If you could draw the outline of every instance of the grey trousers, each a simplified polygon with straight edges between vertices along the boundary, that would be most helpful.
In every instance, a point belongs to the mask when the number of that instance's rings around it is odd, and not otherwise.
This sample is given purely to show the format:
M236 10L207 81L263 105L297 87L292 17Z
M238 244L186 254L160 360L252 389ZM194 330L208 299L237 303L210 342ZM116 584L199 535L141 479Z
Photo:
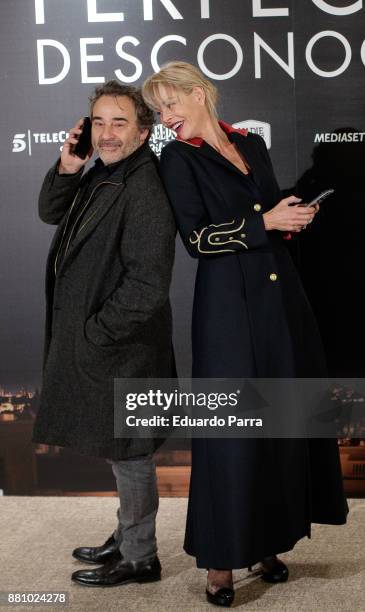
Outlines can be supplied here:
M116 480L120 503L117 513L118 523L113 535L115 539L120 545L120 551L123 558L128 561L147 561L154 557L157 551L157 546L155 530L156 515L158 510L159 501L156 474L156 469L152 454L118 461L106 460L111 465Z

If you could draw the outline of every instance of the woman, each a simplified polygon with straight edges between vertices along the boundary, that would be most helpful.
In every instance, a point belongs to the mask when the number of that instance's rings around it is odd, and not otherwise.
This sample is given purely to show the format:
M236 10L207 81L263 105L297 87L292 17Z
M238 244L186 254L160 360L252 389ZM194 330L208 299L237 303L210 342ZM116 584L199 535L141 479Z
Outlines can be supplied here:
M183 62L171 62L144 82L143 93L146 102L159 113L163 124L176 132L177 137L164 148L161 157L161 172L176 218L181 237L190 255L199 259L195 289L192 329L193 357L193 378L243 377L320 377L326 374L321 343L313 315L283 238L286 232L299 232L312 222L319 207L309 209L296 206L301 200L293 196L282 199L265 144L261 137L218 121L215 106L217 89L193 66ZM196 558L197 566L208 568L206 597L212 603L229 607L233 601L232 571L261 562L262 578L271 583L287 580L289 570L275 555L291 550L300 538L310 535L311 523L344 524L348 510L343 488L337 440L275 439L192 439L192 471L184 550Z

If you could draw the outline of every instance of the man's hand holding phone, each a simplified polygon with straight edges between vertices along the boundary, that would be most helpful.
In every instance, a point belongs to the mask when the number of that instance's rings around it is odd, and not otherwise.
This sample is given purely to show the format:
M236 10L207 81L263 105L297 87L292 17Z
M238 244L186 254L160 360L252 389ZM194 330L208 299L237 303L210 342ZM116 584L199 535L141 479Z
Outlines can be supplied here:
M88 153L84 159L78 156L74 153L74 149L77 144L82 133L85 118L81 118L69 132L69 136L64 142L61 154L61 158L58 170L59 174L72 174L76 173L84 166L85 166L92 156L93 149L90 141L90 148Z

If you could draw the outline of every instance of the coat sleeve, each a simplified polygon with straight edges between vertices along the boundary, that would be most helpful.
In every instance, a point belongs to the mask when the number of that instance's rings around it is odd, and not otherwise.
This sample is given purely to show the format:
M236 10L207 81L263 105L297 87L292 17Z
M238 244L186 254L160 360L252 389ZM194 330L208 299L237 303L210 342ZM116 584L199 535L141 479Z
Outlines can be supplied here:
M65 174L59 175L58 172L59 159L51 168L46 175L40 192L38 206L39 216L42 221L49 224L59 224L63 217L67 212L78 190L80 181L83 173L83 168L78 172L74 174Z
M142 180L137 178L138 172L127 184L123 197L128 197L125 207L120 244L117 246L123 269L123 275L119 285L105 301L99 311L89 317L85 324L85 335L93 344L106 345L116 341L123 341L139 332L168 301L174 255L176 230L174 219L162 183L155 168Z
M239 251L243 252L264 246L268 243L267 234L261 214L253 208L253 212L234 218L229 218L218 224L211 223L198 182L188 161L174 148L168 146L162 151L161 160L161 173L178 226L179 232L187 250L191 256L196 258L223 255Z

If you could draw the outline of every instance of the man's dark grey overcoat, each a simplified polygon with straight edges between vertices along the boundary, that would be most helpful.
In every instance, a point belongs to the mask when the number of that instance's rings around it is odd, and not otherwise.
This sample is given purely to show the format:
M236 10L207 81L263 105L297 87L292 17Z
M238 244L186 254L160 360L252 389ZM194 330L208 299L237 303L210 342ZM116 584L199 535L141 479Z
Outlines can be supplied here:
M169 290L174 253L175 226L171 210L159 177L155 158L148 146L144 145L111 173L108 179L99 183L92 193L93 202L92 213L85 212L75 238L55 271L55 261L72 207L72 219L76 219L85 204L80 195L87 175L58 175L56 163L46 175L39 198L39 215L44 222L58 225L50 249L46 272L46 324L42 387L39 408L33 435L33 442L72 447L82 453L116 460L140 455L154 450L159 442L146 439L114 439L113 394L113 377L169 377L175 375L172 342L172 327Z

